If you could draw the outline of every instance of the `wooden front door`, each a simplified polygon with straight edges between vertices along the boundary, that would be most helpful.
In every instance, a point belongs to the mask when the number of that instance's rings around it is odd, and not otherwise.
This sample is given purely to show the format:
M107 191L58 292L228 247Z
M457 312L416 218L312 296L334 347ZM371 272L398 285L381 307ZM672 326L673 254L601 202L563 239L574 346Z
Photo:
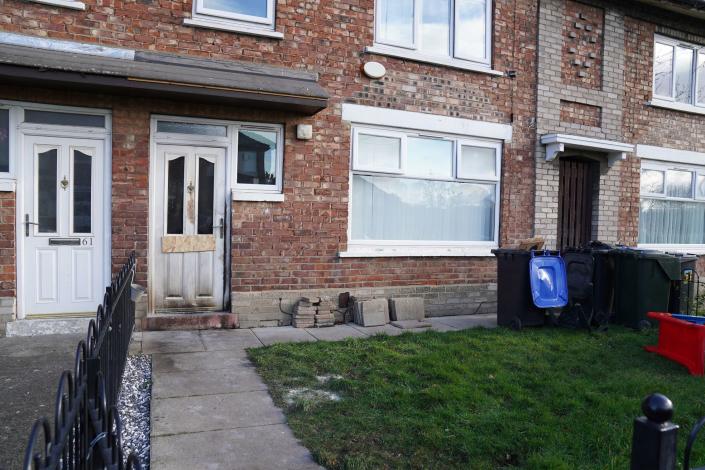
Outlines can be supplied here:
M599 163L590 160L575 158L562 158L560 162L559 177L559 203L558 226L558 248L563 249L569 247L578 247L583 246L593 239L593 202L596 189L597 178L599 174Z

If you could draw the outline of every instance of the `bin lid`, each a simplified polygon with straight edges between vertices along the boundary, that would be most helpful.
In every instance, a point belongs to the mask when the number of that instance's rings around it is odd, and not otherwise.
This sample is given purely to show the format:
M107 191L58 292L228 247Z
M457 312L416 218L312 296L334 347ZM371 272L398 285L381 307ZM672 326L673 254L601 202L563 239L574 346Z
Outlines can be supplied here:
M498 257L501 256L516 255L527 256L531 255L529 251L515 248L498 248L493 250L492 248L491 253Z
M533 300L535 305L540 308L551 308L564 307L568 302L568 292L566 271L564 262L560 255L542 255L538 256L533 256L529 264L529 275Z
M696 316L679 314L673 314L671 315L674 319L675 318L693 323L700 325L705 325L705 317Z
M624 256L630 256L635 257L641 260L650 260L656 262L665 275L672 281L677 281L681 279L681 259L677 256L656 250L651 250L628 248L619 248L612 251L612 253Z
M688 253L684 253L666 252L666 254L677 257L681 263L697 261L698 257L697 255Z

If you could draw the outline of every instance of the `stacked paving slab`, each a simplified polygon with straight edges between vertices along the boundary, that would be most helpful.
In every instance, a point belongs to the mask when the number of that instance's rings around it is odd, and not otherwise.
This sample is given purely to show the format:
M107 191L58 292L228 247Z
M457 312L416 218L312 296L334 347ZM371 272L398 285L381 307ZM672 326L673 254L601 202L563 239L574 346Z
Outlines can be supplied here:
M426 328L431 326L431 323L424 321L425 317L425 306L423 298L409 297L405 298L393 298L389 300L390 310L391 324L396 327L406 329Z
M335 325L335 313L336 307L331 301L323 301L319 298L312 299L302 298L297 303L294 309L292 321L292 325L296 328L330 327Z
M336 322L335 312L337 311L337 306L333 302L321 300L317 308L317 312L315 318L315 326L320 328L321 327L325 327L334 326Z
M383 298L378 299L364 300L355 300L354 305L354 322L359 325L367 327L374 326L381 326L389 323L390 319L387 299Z
M297 303L294 309L292 321L292 325L296 328L311 328L315 326L317 309L316 308L309 299L300 299Z

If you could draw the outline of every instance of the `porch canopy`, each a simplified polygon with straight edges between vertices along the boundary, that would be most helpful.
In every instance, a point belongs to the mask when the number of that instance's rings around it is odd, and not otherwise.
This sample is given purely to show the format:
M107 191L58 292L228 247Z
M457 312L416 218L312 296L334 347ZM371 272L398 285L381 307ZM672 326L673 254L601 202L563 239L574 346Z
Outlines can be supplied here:
M66 89L93 90L137 96L195 100L289 110L306 114L313 114L327 107L328 93L318 83L318 75L314 73L251 63L195 58L178 55L115 48L6 33L0 33L0 81Z

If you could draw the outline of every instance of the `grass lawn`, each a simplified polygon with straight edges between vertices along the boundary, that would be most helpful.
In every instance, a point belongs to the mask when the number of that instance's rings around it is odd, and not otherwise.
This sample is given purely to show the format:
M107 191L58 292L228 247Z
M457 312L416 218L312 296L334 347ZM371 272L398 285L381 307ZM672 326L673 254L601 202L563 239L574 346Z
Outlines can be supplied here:
M639 333L618 328L592 335L582 331L542 328L517 332L506 329L414 334L330 343L283 344L248 351L278 405L284 408L295 435L309 448L318 462L328 468L354 469L375 468L475 468L628 469L633 419L640 414L641 400L656 390L669 396L675 404L675 422L681 425L679 460L686 436L695 421L705 413L705 378L691 377L683 367L641 349L643 345L656 343L656 332ZM705 435L699 447L696 443L695 464L705 464Z

